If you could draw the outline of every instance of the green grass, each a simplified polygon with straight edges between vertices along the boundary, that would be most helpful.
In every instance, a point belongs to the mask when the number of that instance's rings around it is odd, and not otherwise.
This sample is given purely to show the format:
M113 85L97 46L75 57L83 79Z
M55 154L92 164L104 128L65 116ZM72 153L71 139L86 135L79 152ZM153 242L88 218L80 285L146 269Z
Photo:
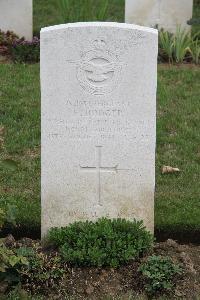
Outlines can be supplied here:
M156 173L156 187L155 214L156 228L162 230L179 231L190 230L200 230L200 183L200 103L199 99L200 81L200 68L183 66L177 67L160 66L158 80L157 113L157 150ZM0 159L9 158L19 163L16 170L1 168L0 173L0 206L5 207L7 203L14 204L17 208L16 214L17 224L21 227L27 227L31 230L40 229L40 103L39 74L39 65L21 65L8 64L0 66L0 80L1 84L0 97L0 127L4 126L4 133L1 138L5 141L1 149ZM181 168L181 174L161 175L160 168L163 164Z
M62 17L60 14L58 7L58 0L33 0L34 17L33 22L34 20L34 32L37 36L38 35L41 28L44 27L61 23L63 23ZM111 1L109 0L108 13L106 17L106 21L113 21L124 22L124 20L125 0L113 0ZM95 6L97 11L99 6L98 3L103 0L93 0ZM74 11L73 14L78 16L79 15L79 11ZM85 0L81 0L83 4ZM78 0L72 0L75 2ZM78 20L74 20L75 23Z
M40 226L40 189L39 185L40 173L40 160L39 156L40 134L40 99L39 76L39 65L13 65L0 65L0 72L1 83L0 96L0 128L4 127L1 139L0 159L11 159L17 162L17 169L7 168L0 166L0 205L4 207L9 203L17 207L16 216L18 224L31 228Z
M200 81L200 68L178 67L165 68L161 67L159 72L158 83L157 126L157 160L156 167L157 171L156 182L156 194L155 219L157 228L166 230L167 228L171 231L191 230L200 229L200 172L200 103L199 99ZM181 172L177 175L161 175L160 168L163 165L168 165L180 168Z
M38 35L41 28L44 27L57 24L62 23L62 19L59 12L58 5L58 0L33 0L34 16L34 32L37 36ZM107 21L111 21L124 22L125 8L125 0L109 0L109 4L108 11L106 19ZM194 8L193 17L198 18L200 18L200 4L199 0L194 0ZM93 0L97 10L98 10L98 2L102 0ZM200 30L200 26L195 26L194 31ZM79 11L75 12L73 13L79 15ZM83 4L85 0L81 0ZM78 0L72 0L75 2ZM76 22L76 20L73 21Z

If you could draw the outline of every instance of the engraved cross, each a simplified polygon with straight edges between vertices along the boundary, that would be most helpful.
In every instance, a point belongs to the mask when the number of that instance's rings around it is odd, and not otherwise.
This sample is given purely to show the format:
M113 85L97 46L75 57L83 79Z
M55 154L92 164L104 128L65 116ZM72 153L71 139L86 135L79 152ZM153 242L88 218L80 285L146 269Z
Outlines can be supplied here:
M88 172L94 172L97 174L98 190L98 203L101 207L103 204L102 205L101 194L101 173L104 172L113 172L117 173L118 169L118 165L116 165L113 167L105 167L101 165L102 154L101 152L102 146L96 146L96 166L80 166L81 171Z

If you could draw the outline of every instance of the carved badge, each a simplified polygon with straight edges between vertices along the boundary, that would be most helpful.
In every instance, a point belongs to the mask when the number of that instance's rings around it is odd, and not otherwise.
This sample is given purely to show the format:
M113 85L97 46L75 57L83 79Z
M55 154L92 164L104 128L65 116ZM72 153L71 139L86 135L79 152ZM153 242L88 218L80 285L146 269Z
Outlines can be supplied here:
M117 56L108 49L106 42L102 39L97 39L93 41L91 50L82 54L81 60L77 66L77 78L82 88L91 94L96 95L103 95L112 92L117 86L119 82L121 73L121 69L122 65L119 61Z

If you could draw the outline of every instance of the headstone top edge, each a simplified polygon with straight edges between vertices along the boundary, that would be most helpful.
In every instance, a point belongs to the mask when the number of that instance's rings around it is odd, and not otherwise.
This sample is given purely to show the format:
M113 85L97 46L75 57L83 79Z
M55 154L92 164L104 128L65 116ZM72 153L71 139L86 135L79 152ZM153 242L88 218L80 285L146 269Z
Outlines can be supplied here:
M100 27L105 28L105 27L110 28L132 29L154 34L158 35L158 30L153 28L142 26L134 24L123 23L113 22L78 22L74 23L69 23L57 25L41 28L41 33L44 33L52 31L57 31L70 28L77 28L92 27L96 27L96 28Z

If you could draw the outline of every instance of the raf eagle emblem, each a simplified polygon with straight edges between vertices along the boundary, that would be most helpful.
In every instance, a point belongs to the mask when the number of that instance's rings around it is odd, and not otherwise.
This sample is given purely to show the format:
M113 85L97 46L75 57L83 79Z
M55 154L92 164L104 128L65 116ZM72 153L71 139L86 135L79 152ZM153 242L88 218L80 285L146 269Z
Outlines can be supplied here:
M121 71L122 64L118 59L117 55L110 51L110 49L106 46L106 42L102 39L98 39L92 42L93 46L91 50L83 53L80 61L76 62L77 68L77 78L82 88L88 92L94 95L103 95L112 92L117 86L119 82Z

